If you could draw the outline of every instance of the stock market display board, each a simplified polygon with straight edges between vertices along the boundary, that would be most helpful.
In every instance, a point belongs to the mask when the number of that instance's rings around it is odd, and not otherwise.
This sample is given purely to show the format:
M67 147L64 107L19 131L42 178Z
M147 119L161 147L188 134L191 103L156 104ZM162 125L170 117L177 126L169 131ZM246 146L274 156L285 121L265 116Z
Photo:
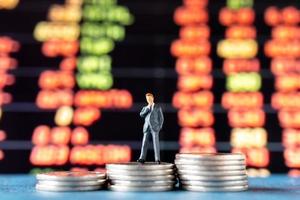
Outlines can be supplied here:
M140 1L110 0L0 0L0 173L30 173L60 169L83 170L103 170L105 163L133 161L137 159L140 152L143 120L138 115L145 103L145 95L148 91L154 94L156 103L160 104L164 112L165 122L160 135L161 140L162 160L173 162L176 152L241 152L246 155L249 176L265 177L273 173L286 173L292 176L300 176L300 23L300 2L293 0L209 0ZM151 152L147 157L152 158Z

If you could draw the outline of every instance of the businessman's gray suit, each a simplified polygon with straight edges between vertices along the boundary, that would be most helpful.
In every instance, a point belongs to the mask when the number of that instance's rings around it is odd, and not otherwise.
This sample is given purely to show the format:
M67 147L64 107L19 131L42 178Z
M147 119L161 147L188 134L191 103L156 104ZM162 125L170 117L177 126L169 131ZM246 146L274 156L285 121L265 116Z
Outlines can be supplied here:
M152 136L152 138L155 156L155 161L160 161L160 156L159 135L159 131L161 130L164 120L162 110L160 106L156 104L154 104L152 109L147 106L143 107L140 113L140 116L145 119L143 130L144 135L143 136L142 146L141 150L140 159L146 159L146 158L148 147L150 133Z

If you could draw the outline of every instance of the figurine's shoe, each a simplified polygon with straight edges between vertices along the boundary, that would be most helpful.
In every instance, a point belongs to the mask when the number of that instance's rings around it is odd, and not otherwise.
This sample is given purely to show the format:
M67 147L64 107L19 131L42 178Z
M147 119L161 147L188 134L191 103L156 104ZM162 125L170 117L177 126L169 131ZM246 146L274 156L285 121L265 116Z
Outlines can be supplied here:
M145 163L145 160L143 159L138 159L137 162L143 164Z
M156 164L160 164L161 163L160 160L155 161Z

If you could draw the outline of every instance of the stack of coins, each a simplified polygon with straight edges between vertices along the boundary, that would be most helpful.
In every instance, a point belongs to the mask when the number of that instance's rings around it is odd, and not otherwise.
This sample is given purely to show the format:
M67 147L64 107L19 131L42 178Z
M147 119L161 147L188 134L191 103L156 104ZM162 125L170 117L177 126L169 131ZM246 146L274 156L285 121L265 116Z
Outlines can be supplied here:
M131 163L109 164L106 165L107 173L109 181L109 185L108 188L113 191L121 191L126 192L141 191L145 192L156 191L154 192L172 190L176 183L174 164L167 163L163 163L159 164L149 162L143 164L132 162Z
M245 164L245 157L243 154L221 153L214 154L177 154L175 162L180 182L181 188L191 191L207 192L218 191L243 191L248 189L248 181L246 169Z
M101 189L105 185L106 181L106 176L104 173L94 172L79 172L63 171L60 171L56 172L51 172L47 173L39 174L36 176L37 180L36 188L37 190L48 191L58 192L69 191L88 191Z

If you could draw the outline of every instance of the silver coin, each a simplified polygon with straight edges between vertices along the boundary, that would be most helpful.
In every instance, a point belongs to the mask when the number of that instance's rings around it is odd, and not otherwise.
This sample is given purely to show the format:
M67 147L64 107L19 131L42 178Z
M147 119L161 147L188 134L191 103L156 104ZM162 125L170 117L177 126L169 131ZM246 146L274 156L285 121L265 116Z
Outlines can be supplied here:
M97 185L99 186L87 186L73 187L69 187L65 186L67 187L57 186L41 185L37 184L36 187L37 190L46 191L60 192L75 191L88 191L97 190L101 189L101 186Z
M233 181L192 181L188 180L182 181L181 182L182 185L191 186L202 186L217 187L234 186L241 186L248 185L248 181L246 178L245 180Z
M177 163L176 168L181 170L185 170L194 171L192 170L199 171L211 171L215 172L215 171L238 170L244 170L247 168L243 165L230 165L220 166L202 165L196 165L178 164Z
M178 182L174 180L170 180L152 181L130 181L116 180L112 180L110 181L112 185L120 185L124 186L139 187L157 186L173 186Z
M199 154L187 153L179 153L181 154L176 154L176 159L186 159L199 160L203 160L220 161L238 160L245 160L245 156L244 154L236 153L203 153Z
M215 176L211 175L205 176L187 175L185 175L179 174L179 179L182 180L192 180L209 181L225 181L229 180L234 181L239 180L243 180L247 179L247 175L243 175L229 176Z
M52 181L40 180L42 181L38 181L39 186L40 185L51 186L67 186L71 187L82 186L91 186L104 185L106 181L107 180L103 180L87 181Z
M119 170L111 169L106 172L110 175L126 175L130 176L133 175L144 176L142 175L148 176L166 175L170 175L174 174L174 169L160 170L141 170L143 171L135 170L137 171L129 170Z
M128 163L110 164L106 164L106 169L109 170L135 170L133 171L140 170L161 170L172 169L174 168L174 164L168 163L163 163L157 164L153 162L147 162L143 164L142 164L135 162L128 162Z
M194 160L180 159L176 159L175 162L176 165L192 165L209 166L221 166L236 165L245 166L245 161L241 160L237 160L221 161L208 161Z
M156 186L140 187L135 187L123 186L115 185L111 185L107 187L112 191L125 192L156 192L169 191L173 189L175 187L171 186Z
M188 170L182 170L178 169L178 173L180 174L187 175L192 175L207 176L211 176L209 175L216 176L220 176L237 175L246 175L247 173L247 171L245 170L241 170L225 171L204 171Z
M236 186L220 187L210 187L194 186L183 186L183 188L190 191L201 192L233 192L244 191L248 189L248 185L243 185L245 186Z
M75 181L94 180L105 179L106 175L104 173L96 172L81 172L63 171L58 171L56 172L51 172L39 174L36 175L37 180L44 180L51 181L49 180L58 181Z
M118 175L108 175L109 179L114 180L123 180L134 181L132 180L141 181L152 181L169 180L174 180L175 178L175 176L173 175L155 176L134 176Z

